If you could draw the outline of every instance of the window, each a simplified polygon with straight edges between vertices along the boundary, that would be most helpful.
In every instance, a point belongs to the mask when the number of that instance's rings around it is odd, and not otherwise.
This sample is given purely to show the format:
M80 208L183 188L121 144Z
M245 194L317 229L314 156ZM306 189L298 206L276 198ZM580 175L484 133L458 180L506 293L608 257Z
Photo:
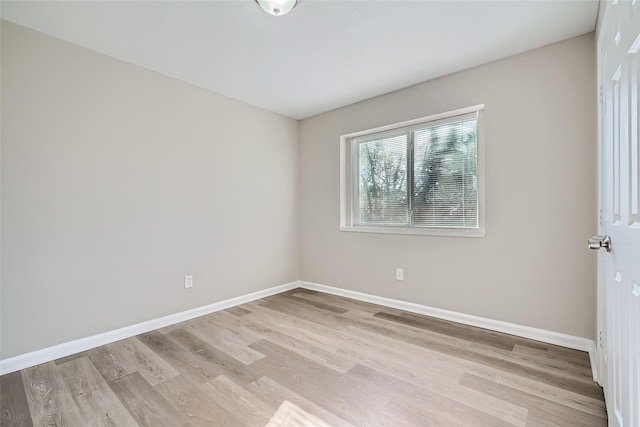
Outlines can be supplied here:
M479 237L484 236L483 211L482 128L481 117L484 106L473 107L352 134L341 136L341 230L406 234L422 234Z

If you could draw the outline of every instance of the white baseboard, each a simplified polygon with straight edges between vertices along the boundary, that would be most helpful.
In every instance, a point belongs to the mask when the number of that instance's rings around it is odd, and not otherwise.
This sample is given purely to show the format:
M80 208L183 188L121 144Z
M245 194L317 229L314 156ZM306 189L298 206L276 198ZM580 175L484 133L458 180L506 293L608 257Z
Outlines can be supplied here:
M198 317L293 289L299 287L299 282L293 282L263 290L177 313L103 333L79 339L2 360L0 360L0 375L6 374L64 357L127 338Z
M592 367L592 372L593 380L602 386L600 379L598 370L600 365L599 364L597 348L595 341L591 341L589 350L587 350L589 354L591 369Z
M300 287L307 289L340 296L384 306L473 326L535 340L564 347L589 352L593 377L597 382L597 366L595 358L596 347L593 340L507 322L471 315L418 304L359 292L300 280Z
M249 302L294 289L299 287L411 312L505 333L574 349L585 351L589 353L594 380L598 379L595 353L596 349L594 341L588 339L486 318L441 309L418 304L305 281L298 281L274 287L189 310L88 337L83 338L27 353L0 361L0 375L13 372L127 338Z

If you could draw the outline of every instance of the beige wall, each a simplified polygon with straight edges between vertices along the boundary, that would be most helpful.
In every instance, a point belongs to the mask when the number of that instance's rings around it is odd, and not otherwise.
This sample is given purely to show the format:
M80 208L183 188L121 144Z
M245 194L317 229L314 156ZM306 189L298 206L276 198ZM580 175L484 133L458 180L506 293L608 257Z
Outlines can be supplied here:
M300 279L593 339L595 320L595 257L585 249L585 239L596 230L595 155L595 60L593 35L583 36L356 104L302 121L295 121L2 21L1 180L2 202L1 359ZM454 238L339 232L339 135L481 103L486 105L486 238ZM195 288L183 290L183 275L194 274ZM405 281L394 281L395 267L405 268Z
M2 21L2 131L1 188L2 192L1 359L285 283L298 280L298 122ZM183 275L194 274L195 288L186 291L183 287Z
M595 335L595 255L586 249L586 239L596 231L596 132L595 55L592 33L326 113L301 122L300 169L301 237L300 274L304 280L593 339ZM339 231L339 135L447 111L485 103L486 145L486 238L460 238L370 234ZM395 281L395 267L404 267L405 281Z

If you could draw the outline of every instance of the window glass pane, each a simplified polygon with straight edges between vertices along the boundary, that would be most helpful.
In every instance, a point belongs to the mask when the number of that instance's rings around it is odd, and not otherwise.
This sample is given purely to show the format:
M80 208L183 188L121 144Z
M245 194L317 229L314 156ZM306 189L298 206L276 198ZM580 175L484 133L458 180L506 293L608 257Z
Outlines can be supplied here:
M407 192L407 134L358 143L358 184L359 224L408 225Z
M414 131L414 187L413 192L414 214L414 226L436 228L478 228L477 133L476 118L467 118L461 120L428 127Z

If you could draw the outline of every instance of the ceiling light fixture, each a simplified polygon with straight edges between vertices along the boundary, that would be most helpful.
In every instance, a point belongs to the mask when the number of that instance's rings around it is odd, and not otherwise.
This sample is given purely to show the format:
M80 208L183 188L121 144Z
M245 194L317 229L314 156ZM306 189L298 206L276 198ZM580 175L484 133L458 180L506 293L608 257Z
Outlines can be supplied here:
M299 0L255 0L261 7L264 10L268 13L275 16L280 16L284 15L288 13L297 5Z

